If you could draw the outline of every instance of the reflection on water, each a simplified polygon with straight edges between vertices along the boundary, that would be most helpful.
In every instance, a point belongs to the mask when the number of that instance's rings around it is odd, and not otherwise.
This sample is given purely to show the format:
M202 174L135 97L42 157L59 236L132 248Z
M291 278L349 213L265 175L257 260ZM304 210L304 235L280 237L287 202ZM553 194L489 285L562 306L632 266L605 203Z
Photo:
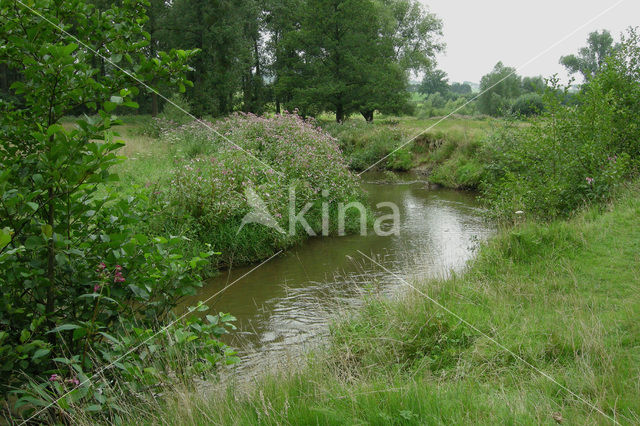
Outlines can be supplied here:
M326 333L337 302L358 303L360 289L372 282L389 294L402 288L403 284L384 270L362 257L358 250L376 259L396 274L410 278L443 276L452 270L459 270L472 255L474 247L492 232L492 227L482 218L482 211L472 195L450 190L434 190L414 175L404 175L401 181L392 184L379 182L380 174L366 174L363 180L373 206L381 202L395 202L400 209L400 236L379 237L370 232L368 236L352 235L341 237L318 237L288 251L259 268L238 282L208 304L213 309L231 313L238 318L238 329L227 342L240 349L243 360L241 368L260 368L299 353L308 344ZM208 298L252 268L248 267L235 269L211 280L189 304ZM389 208L381 210L380 214L390 214Z

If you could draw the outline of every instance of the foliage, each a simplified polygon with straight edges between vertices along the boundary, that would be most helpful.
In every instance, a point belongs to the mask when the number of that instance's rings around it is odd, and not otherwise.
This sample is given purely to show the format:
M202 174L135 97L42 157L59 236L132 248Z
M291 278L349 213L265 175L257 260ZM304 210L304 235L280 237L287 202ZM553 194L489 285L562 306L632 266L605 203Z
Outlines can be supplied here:
M516 69L504 66L500 61L490 73L484 76L481 81L481 94L478 99L478 108L481 113L496 116L500 115L506 111L510 110L511 104L511 100L517 98L521 92L521 79L516 73Z
M606 61L615 51L618 47L614 42L613 38L610 32L606 30L602 30L602 32L595 31L589 34L587 41L587 46L580 49L577 55L573 54L561 57L560 62L567 70L570 74L581 73L585 81L588 81L599 72Z
M512 107L512 112L517 115L522 116L531 116L540 114L544 108L544 101L542 96L536 93L526 93L517 98L514 103Z
M637 142L640 137L638 118L638 104L640 100L638 81L640 50L637 33L631 30L618 53L606 63L600 73L594 76L578 96L578 106L562 106L563 94L553 87L545 94L545 113L529 126L509 126L494 135L494 139L490 146L494 160L490 165L485 190L487 198L498 216L509 219L516 210L535 217L549 218L568 215L583 205L609 199L617 187L637 170L640 152Z
M299 29L283 34L283 42L289 57L284 58L278 71L276 92L287 97L286 107L299 109L305 115L327 110L335 113L337 122L341 122L354 112L360 112L368 121L372 121L374 111L401 112L407 107L407 72L424 68L441 46L433 38L440 33L441 23L432 15L423 10L416 1L400 0L377 2L369 0L307 0L300 14Z
M223 254L216 259L221 264L246 263L262 259L301 240L306 233L299 226L293 236L261 225L249 224L241 229L243 216L251 211L246 190L250 190L261 199L283 230L288 231L290 222L289 212L290 190L295 189L296 215L308 201L315 205L304 215L310 226L318 234L321 229L321 202L329 204L331 233L337 229L336 213L338 204L360 200L362 196L357 179L348 169L336 141L330 136L316 127L312 121L306 121L294 114L285 114L269 118L252 115L237 114L216 123L209 123L215 132L199 123L191 123L167 133L163 141L180 148L185 157L178 160L165 185L159 188L160 193L157 197L158 213L154 219L155 226L167 229L174 234L185 232L194 243L191 247L197 253L199 247L206 251L207 243ZM347 223L347 230L353 228Z
M437 69L431 70L426 73L419 87L419 92L428 95L439 93L442 95L449 93L449 86L447 74L444 71Z
M108 187L118 177L110 171L122 159L114 152L122 146L108 129L116 122L111 114L117 107L137 107L132 99L138 92L136 80L103 61L101 55L108 55L111 62L135 70L137 79L147 82L160 80L179 89L189 84L184 77L192 51L159 52L151 61L144 53L149 39L143 28L146 19L143 3L126 1L117 7L100 9L78 0L59 2L39 0L30 4L46 20L13 1L0 2L0 39L11 41L0 50L0 62L20 75L12 85L13 100L2 100L0 135L0 267L0 362L2 394L13 388L20 398L14 409L24 408L21 414L28 415L35 408L47 405L45 396L72 389L73 401L99 405L95 410L110 409L87 377L123 354L116 369L141 356L147 345L133 346L131 354L113 349L114 341L121 341L120 333L138 328L156 330L162 321L169 320L171 309L183 295L192 294L200 284L199 271L211 254L207 251L185 260L176 249L179 238L150 237L133 232L134 224L147 220L144 194L123 198ZM96 116L80 118L72 128L61 126L60 120L82 106L99 112ZM197 351L210 353L217 330L211 330L196 338L204 341ZM67 407L63 401L39 414L50 420ZM145 372L139 369L124 380L144 381ZM111 371L104 371L105 380L110 381ZM25 381L31 381L34 385L25 389ZM79 45L76 40L87 41L88 45ZM195 329L194 322L183 325Z
M469 84L465 83L459 83L455 82L451 84L450 89L452 93L460 95L467 95L472 93L472 88Z

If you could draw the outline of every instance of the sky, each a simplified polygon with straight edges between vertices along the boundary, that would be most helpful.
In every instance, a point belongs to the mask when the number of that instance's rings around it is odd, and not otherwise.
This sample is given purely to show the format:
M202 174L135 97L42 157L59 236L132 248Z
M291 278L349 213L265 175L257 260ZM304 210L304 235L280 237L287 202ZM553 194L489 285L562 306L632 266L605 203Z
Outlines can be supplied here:
M561 56L577 52L579 48L585 46L588 34L596 30L609 29L617 42L624 30L630 26L640 26L640 0L457 0L419 0L443 21L443 40L447 46L445 53L437 56L438 67L448 73L450 82L469 81L479 83L482 76L488 73L499 60L506 65L517 68L520 75L525 76L541 75L545 77L558 73L563 81L567 82L567 74L558 61ZM617 4L614 8L603 14L603 12Z

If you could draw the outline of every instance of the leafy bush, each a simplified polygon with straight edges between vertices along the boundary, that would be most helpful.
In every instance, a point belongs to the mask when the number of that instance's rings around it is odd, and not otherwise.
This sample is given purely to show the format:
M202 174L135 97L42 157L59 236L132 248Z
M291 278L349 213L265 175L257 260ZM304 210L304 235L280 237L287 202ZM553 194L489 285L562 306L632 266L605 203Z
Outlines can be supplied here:
M192 51L160 52L152 61L143 54L148 41L144 30L145 4L131 1L96 14L93 5L77 0L61 2L37 0L29 6L43 16L28 12L16 13L17 4L0 2L0 14L3 18L0 39L11 41L0 50L0 63L20 75L12 85L15 102L0 100L0 295L0 390L5 401L11 401L7 416L15 419L33 415L36 422L68 423L67 411L72 404L111 416L117 411L110 388L130 388L140 393L154 381L166 381L175 376L190 377L211 368L221 359L233 360L233 355L216 339L222 332L218 318L181 321L168 333L157 333L173 318L172 309L183 295L193 294L201 284L199 273L212 253L208 250L185 259L179 250L181 239L142 235L132 230L148 219L146 194L140 193L125 198L111 190L110 184L118 179L111 168L122 160L115 153L123 144L111 138L112 113L118 107L137 107L132 100L138 92L129 75L113 69L101 73L100 58L94 51L76 45L74 36L87 41L125 67L135 63L138 78L144 81L162 81L179 87L188 84L184 77ZM180 364L165 363L164 374L146 370L149 353L180 346L198 355ZM99 113L76 121L74 128L64 128L59 121L74 112L79 106ZM51 22L58 23L71 33L61 33Z
M354 121L343 124L331 124L324 127L327 131L337 138L351 168L355 170L364 170L390 154L408 140L407 135L403 130L396 127L385 125L387 123L369 124L362 122ZM412 164L411 143L396 152L383 161L377 167L395 170L407 170L411 168Z
M540 114L544 108L544 102L542 96L536 93L527 93L517 98L512 108L512 112L517 115L524 116L531 116Z
M191 123L167 133L163 141L172 144L185 155L179 160L171 174L166 188L156 200L161 207L154 223L156 227L184 233L194 242L191 246L196 253L209 245L223 254L215 260L221 263L244 263L262 259L302 239L306 234L300 226L293 236L261 225L249 224L239 233L243 217L252 210L247 199L249 190L263 201L267 209L285 232L289 227L289 190L295 190L296 214L310 201L314 206L304 216L312 229L318 234L322 228L321 205L325 201L329 206L332 231L337 227L336 215L338 203L346 203L363 199L357 177L350 172L335 139L314 125L293 114L286 114L268 118L253 115L237 114L219 122L209 124L215 131L199 123ZM358 229L358 224L348 215L347 229Z
M521 211L533 217L548 218L567 215L583 205L609 199L616 188L636 170L640 159L640 123L639 116L640 92L638 85L640 74L640 46L635 31L631 31L623 43L623 47L580 92L577 106L566 106L562 104L565 94L557 88L557 81L545 96L545 113L528 126L510 125L495 133L489 147L493 161L489 164L484 194L498 217L513 218L514 212Z

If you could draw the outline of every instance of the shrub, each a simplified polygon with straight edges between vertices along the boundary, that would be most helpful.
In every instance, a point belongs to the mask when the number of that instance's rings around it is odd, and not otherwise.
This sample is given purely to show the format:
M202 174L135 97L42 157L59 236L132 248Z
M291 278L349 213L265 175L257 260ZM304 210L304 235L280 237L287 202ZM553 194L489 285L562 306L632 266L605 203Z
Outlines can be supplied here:
M246 114L237 114L214 124L215 132L197 123L188 124L167 133L164 139L178 148L198 147L199 151L178 161L171 174L167 189L156 200L161 207L154 226L164 227L174 233L180 230L193 240L192 251L206 250L207 244L224 254L216 259L221 264L233 262L237 264L260 260L302 239L306 234L302 228L297 229L295 235L286 235L263 225L249 224L238 234L243 217L253 209L248 203L248 190L261 199L267 209L284 231L289 229L289 190L295 190L296 214L308 201L314 205L304 217L317 234L321 228L321 202L329 203L331 218L335 219L338 203L360 200L362 196L357 177L350 172L335 139L308 121L290 113L269 118ZM357 229L358 225L349 223L347 229ZM337 224L336 220L330 220L334 231ZM322 195L323 190L327 190L327 197Z
M638 54L637 37L633 36L632 42L626 41L628 48L611 60L597 76L586 85L578 96L578 106L566 106L561 103L565 97L555 81L545 95L545 113L528 126L509 125L494 134L489 147L493 161L488 167L487 178L484 185L486 198L497 216L512 219L515 211L523 211L532 217L549 218L567 215L584 205L609 199L615 190L634 170L638 160L638 124L637 105L640 100L637 81Z
M412 143L406 146L389 156L395 149L405 143L408 138L404 131L396 127L384 125L387 123L369 124L355 121L343 124L333 124L325 126L325 129L331 133L338 140L351 168L355 170L364 170L384 158L390 156L376 167L396 170L409 170L412 166Z
M106 73L100 72L100 59L92 49L78 47L75 37L95 43L93 47L109 53L115 63L125 59L136 64L141 79L167 80L179 86L187 83L184 77L192 51L159 52L154 61L145 56L144 5L132 1L96 14L92 4L74 0L55 2L37 0L31 4L36 13L15 14L14 5L2 2L0 38L12 41L0 51L0 62L20 75L11 87L20 102L0 101L0 271L0 389L12 419L33 415L36 423L61 423L70 421L65 411L73 404L112 416L118 410L103 383L113 383L116 377L124 380L114 387L130 387L136 394L174 376L190 377L194 371L203 372L231 354L215 339L224 331L212 321L194 320L179 323L169 334L155 335L172 317L172 309L184 295L192 294L201 283L199 272L211 254L207 251L185 259L177 249L181 239L142 235L133 231L136 224L147 219L144 193L125 198L110 190L110 184L118 179L111 169L122 160L115 153L123 144L111 138L112 113L118 106L137 107L132 100L137 93L130 76L113 68ZM170 363L158 375L146 370L145 359L159 347L189 332L193 335L180 343L198 355L182 364L183 375ZM60 124L61 118L75 111L79 104L98 111L96 116L78 120L70 130ZM75 34L61 33L51 22L57 22Z
M524 116L531 116L540 114L544 108L544 102L542 96L536 93L529 93L522 95L516 99L512 108L512 112L517 115Z

